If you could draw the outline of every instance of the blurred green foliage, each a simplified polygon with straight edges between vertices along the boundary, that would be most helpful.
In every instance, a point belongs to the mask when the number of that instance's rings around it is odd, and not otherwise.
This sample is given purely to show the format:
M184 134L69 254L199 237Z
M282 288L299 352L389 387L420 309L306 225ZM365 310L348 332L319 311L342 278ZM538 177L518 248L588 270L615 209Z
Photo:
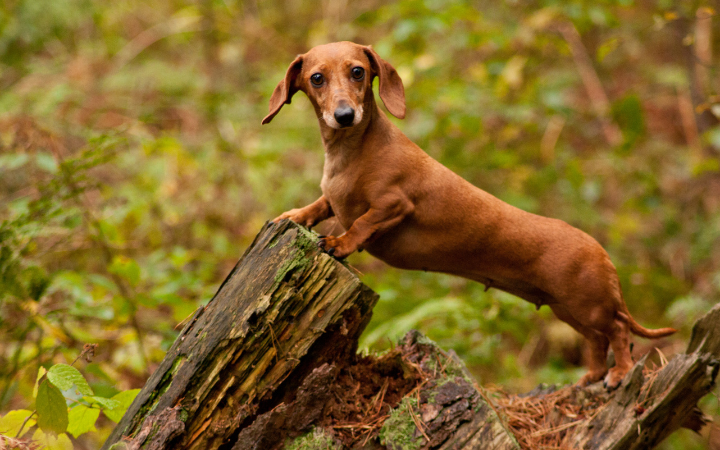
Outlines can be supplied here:
M324 156L313 111L300 94L270 125L260 128L270 94L295 55L321 43L344 39L370 45L397 69L406 84L408 115L397 126L431 155L479 187L523 209L564 220L590 233L606 247L618 269L631 312L645 326L674 326L682 332L663 342L637 341L636 356L659 345L666 356L683 350L691 324L717 301L720 288L720 146L718 69L711 51L720 44L716 13L703 2L551 0L487 2L438 0L359 1L355 2L192 0L180 1L8 0L0 9L0 411L33 410L33 388L39 368L73 361L87 342L100 344L94 362L78 365L97 395L108 399L127 389L141 387L177 334L178 324L209 299L266 219L317 199ZM456 349L482 383L501 383L515 390L528 390L539 382L574 382L582 371L579 337L544 309L536 313L531 304L456 277L394 270L363 253L349 258L381 298L361 345L380 350L411 328L418 328L445 347ZM101 416L93 430L72 441L76 448L97 448L114 424ZM582 70L594 72L608 101L606 112L597 109ZM664 448L703 448L706 438L677 433ZM585 59L578 59L561 27L570 24L578 31ZM620 130L621 141L609 142L605 126ZM719 415L717 401L706 401L706 412ZM340 230L333 221L318 227L325 232Z

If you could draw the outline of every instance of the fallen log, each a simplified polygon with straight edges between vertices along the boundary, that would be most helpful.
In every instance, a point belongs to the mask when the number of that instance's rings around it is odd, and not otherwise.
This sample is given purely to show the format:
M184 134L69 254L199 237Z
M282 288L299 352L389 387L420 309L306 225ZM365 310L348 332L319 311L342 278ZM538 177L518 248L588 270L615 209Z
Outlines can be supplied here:
M417 331L409 332L394 349L380 356L357 355L357 339L369 321L377 295L361 283L351 268L318 250L316 235L290 221L266 225L207 306L194 315L105 444L104 449L299 449L528 449L541 448L626 449L651 448L681 426L698 429L706 422L696 403L714 387L720 361L720 304L696 324L687 353L673 357L663 368L649 369L641 358L616 391L608 395L599 383L584 389L543 387L521 396L486 390L476 385L455 353L443 351Z

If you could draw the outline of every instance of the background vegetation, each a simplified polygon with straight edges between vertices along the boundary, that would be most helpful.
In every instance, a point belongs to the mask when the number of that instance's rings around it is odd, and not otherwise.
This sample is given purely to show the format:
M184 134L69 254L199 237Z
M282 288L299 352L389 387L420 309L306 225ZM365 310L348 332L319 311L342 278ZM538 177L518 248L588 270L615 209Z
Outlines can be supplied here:
M321 43L344 39L371 45L399 70L406 87L408 116L397 125L431 155L482 189L528 211L560 218L590 233L604 245L618 268L630 310L645 326L674 326L681 333L660 343L636 339L635 355L682 352L692 323L720 299L720 88L716 55L720 36L714 5L698 1L588 0L507 0L500 2L433 0L254 0L4 0L0 6L0 416L0 433L9 433L45 400L69 398L72 438L44 438L32 419L23 428L56 448L96 449L109 433L121 407L158 364L177 333L179 323L210 298L265 220L317 198L324 157L313 109L300 94L270 125L260 128L270 94L295 55ZM394 270L363 253L349 258L381 298L361 345L380 351L410 328L418 328L445 347L455 349L483 384L496 383L516 392L530 389L540 382L575 382L582 372L580 338L543 308L538 314L531 304L459 278ZM706 448L709 430L702 436L677 432L663 448ZM88 381L87 387L67 365L74 362L87 342L98 344L90 363L83 358L73 365ZM711 396L705 403L705 411L720 416L719 401ZM332 221L318 228L327 232L339 229Z

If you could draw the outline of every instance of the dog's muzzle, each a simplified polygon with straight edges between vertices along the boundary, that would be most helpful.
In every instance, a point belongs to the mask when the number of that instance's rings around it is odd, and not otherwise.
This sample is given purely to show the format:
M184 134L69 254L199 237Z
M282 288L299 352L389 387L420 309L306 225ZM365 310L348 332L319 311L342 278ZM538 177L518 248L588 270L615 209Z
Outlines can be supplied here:
M334 113L334 117L335 119L341 127L347 127L353 125L355 117L355 113L354 109L349 106L339 106Z

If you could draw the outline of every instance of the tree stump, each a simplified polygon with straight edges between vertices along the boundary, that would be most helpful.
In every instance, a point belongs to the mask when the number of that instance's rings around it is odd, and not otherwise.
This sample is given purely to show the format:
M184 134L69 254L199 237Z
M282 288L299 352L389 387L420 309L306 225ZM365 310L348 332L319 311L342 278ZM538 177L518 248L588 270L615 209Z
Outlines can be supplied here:
M266 224L207 306L198 310L182 331L158 368L150 378L102 448L107 449L124 440L128 448L168 449L205 449L232 447L241 429L247 427L259 415L271 410L293 395L305 376L326 362L347 359L356 353L357 339L369 320L378 296L359 281L353 270L318 249L315 235L288 220L278 224Z
M698 431L707 420L695 405L713 389L720 364L720 304L696 323L686 354L677 355L661 368L648 369L642 357L615 392L607 394L600 383L586 388L541 386L525 395L512 395L477 387L456 354L444 351L416 331L409 332L394 349L380 356L357 355L357 339L369 321L377 295L361 283L351 268L318 250L316 235L290 221L266 225L207 306L194 315L105 444L104 449L224 449L228 450L305 449L481 449L504 450L531 449L542 447L596 449L648 449L682 426Z

